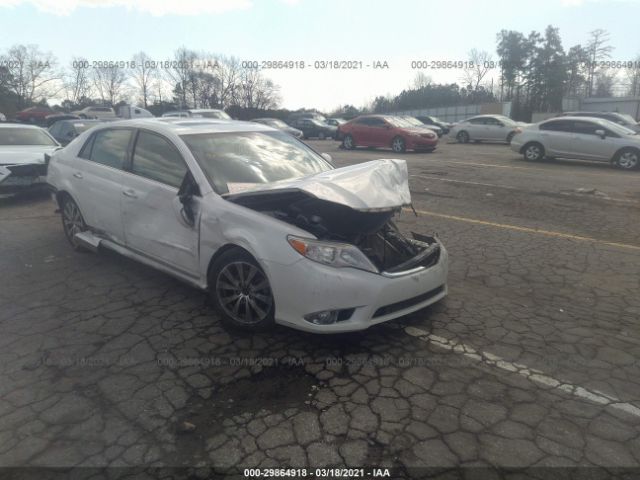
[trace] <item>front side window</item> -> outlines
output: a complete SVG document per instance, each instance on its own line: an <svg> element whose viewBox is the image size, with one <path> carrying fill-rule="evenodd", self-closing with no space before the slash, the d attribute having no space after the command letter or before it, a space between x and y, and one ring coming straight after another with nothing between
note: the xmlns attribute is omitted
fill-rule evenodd
<svg viewBox="0 0 640 480"><path fill-rule="evenodd" d="M187 171L187 166L178 151L169 141L158 135L143 131L138 134L132 161L132 172L139 175L168 185L174 187L179 188Z"/></svg>
<svg viewBox="0 0 640 480"><path fill-rule="evenodd" d="M304 144L285 132L279 131L270 132L243 132L191 134L181 136L211 183L215 191L221 194L237 192L255 185L269 183L296 178L319 173L332 169L331 165L323 158Z"/></svg>
<svg viewBox="0 0 640 480"><path fill-rule="evenodd" d="M481 117L476 117L478 118L472 118L468 120L469 123L476 124L486 124L486 123L485 119Z"/></svg>
<svg viewBox="0 0 640 480"><path fill-rule="evenodd" d="M96 133L90 155L90 159L97 163L122 170L127 157L127 151L131 137L131 131L127 129L109 129L103 130ZM82 157L85 152L83 147Z"/></svg>
<svg viewBox="0 0 640 480"><path fill-rule="evenodd" d="M556 121L552 121L541 124L539 128L541 130L551 131L570 132L572 131L572 122L564 120L560 120Z"/></svg>

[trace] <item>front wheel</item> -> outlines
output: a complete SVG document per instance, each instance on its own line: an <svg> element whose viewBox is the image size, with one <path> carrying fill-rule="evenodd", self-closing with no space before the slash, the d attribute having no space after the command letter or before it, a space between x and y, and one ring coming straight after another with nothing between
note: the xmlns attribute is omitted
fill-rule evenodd
<svg viewBox="0 0 640 480"><path fill-rule="evenodd" d="M512 140L515 135L515 132L510 132L512 133L509 133L506 139L507 144L511 144Z"/></svg>
<svg viewBox="0 0 640 480"><path fill-rule="evenodd" d="M64 232L67 239L76 251L83 251L83 248L75 237L76 234L87 230L87 227L79 208L74 200L67 195L62 201L61 209L62 213L62 223Z"/></svg>
<svg viewBox="0 0 640 480"><path fill-rule="evenodd" d="M620 151L616 156L614 160L614 164L619 168L625 170L632 170L637 168L640 164L640 151L632 148L628 148Z"/></svg>
<svg viewBox="0 0 640 480"><path fill-rule="evenodd" d="M392 141L391 147L392 149L395 153L401 153L405 152L406 148L405 140L401 137L395 137Z"/></svg>
<svg viewBox="0 0 640 480"><path fill-rule="evenodd" d="M212 272L210 290L215 306L220 313L224 324L233 328L251 331L259 331L271 327L274 323L274 301L269 281L265 273L253 257L245 251L238 249L232 249L222 254L212 266Z"/></svg>
<svg viewBox="0 0 640 480"><path fill-rule="evenodd" d="M343 138L343 140L342 144L345 149L350 150L354 149L355 147L355 143L353 138L352 135L348 134Z"/></svg>
<svg viewBox="0 0 640 480"><path fill-rule="evenodd" d="M537 143L530 143L525 146L523 150L523 155L525 160L530 161L541 161L544 157L544 148L541 144Z"/></svg>
<svg viewBox="0 0 640 480"><path fill-rule="evenodd" d="M459 143L468 143L470 139L469 135L466 131L462 131L457 134L456 139L457 139Z"/></svg>

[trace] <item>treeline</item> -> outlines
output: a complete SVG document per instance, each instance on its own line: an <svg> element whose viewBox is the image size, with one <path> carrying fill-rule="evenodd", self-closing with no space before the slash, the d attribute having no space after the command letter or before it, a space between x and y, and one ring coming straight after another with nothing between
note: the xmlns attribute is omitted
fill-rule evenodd
<svg viewBox="0 0 640 480"><path fill-rule="evenodd" d="M176 108L203 108L268 109L277 108L281 100L278 86L254 69L245 68L237 58L180 48L174 54L172 58L160 60L154 59L144 52L139 52L126 61L94 61L79 57L74 57L69 64L61 65L56 57L49 52L42 51L37 45L15 45L4 52L0 52L0 111L10 114L16 111L33 105L44 104L51 99L59 99L61 108L67 110L81 109L89 105L116 106L127 103L133 103L149 109L157 114Z"/></svg>
<svg viewBox="0 0 640 480"><path fill-rule="evenodd" d="M497 34L496 58L486 51L471 50L468 55L468 65L472 65L462 71L458 84L436 84L422 74L417 75L413 85L394 96L378 97L373 101L372 109L377 112L383 112L500 101L511 101L513 118L528 119L532 112L554 112L562 110L562 98L567 97L605 97L617 95L640 96L640 57L619 62L611 61L613 48L609 43L609 34L603 30L591 31L585 45L575 45L565 51L557 28L549 25L543 33L534 31L526 35L514 30L503 30Z"/></svg>

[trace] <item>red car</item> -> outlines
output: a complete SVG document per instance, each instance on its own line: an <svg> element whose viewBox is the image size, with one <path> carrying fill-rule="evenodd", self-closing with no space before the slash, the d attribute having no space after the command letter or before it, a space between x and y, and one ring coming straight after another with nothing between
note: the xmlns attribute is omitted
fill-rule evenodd
<svg viewBox="0 0 640 480"><path fill-rule="evenodd" d="M33 106L35 107L30 107L18 112L14 115L14 119L22 122L37 123L44 123L45 117L56 112L47 107L39 106Z"/></svg>
<svg viewBox="0 0 640 480"><path fill-rule="evenodd" d="M438 141L437 134L425 127L416 127L399 117L387 115L365 115L356 118L339 126L339 138L342 138L342 146L346 149L352 149L358 146L390 148L397 154L408 150L417 150L432 151L436 149Z"/></svg>

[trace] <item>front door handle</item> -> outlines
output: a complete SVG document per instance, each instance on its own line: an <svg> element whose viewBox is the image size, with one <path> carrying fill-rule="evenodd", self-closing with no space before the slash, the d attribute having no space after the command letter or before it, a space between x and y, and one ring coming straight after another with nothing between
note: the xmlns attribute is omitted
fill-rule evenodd
<svg viewBox="0 0 640 480"><path fill-rule="evenodd" d="M134 190L130 189L128 189L122 191L123 195L124 195L131 198L137 198L137 196Z"/></svg>
<svg viewBox="0 0 640 480"><path fill-rule="evenodd" d="M78 172L75 172L73 175L75 178L82 179L83 177L82 173Z"/></svg>

